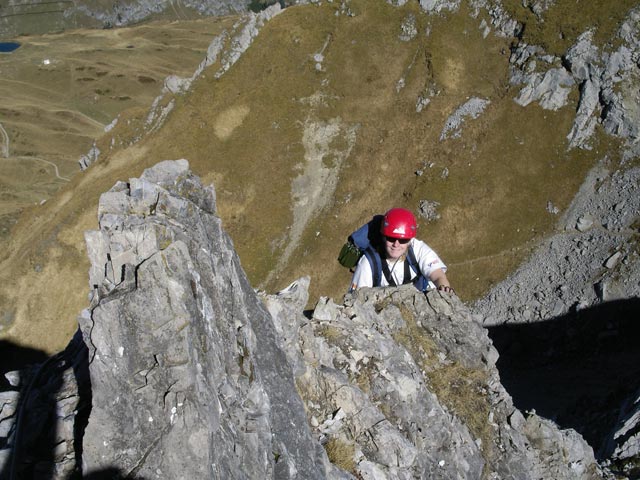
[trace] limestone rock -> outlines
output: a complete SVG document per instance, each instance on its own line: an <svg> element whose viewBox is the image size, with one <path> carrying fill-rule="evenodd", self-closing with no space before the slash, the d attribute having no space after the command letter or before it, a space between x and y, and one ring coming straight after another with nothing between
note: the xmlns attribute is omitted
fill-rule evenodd
<svg viewBox="0 0 640 480"><path fill-rule="evenodd" d="M594 462L588 460L593 457L593 450L574 430L558 430L556 424L532 414L527 420L525 431L529 439L536 448L536 453L542 460L542 474L540 478L561 478L569 472L570 477L577 478L598 478L597 468Z"/></svg>
<svg viewBox="0 0 640 480"><path fill-rule="evenodd" d="M94 143L94 145L90 149L87 154L81 156L78 162L80 166L81 170L85 170L93 163L98 160L101 152Z"/></svg>
<svg viewBox="0 0 640 480"><path fill-rule="evenodd" d="M220 220L215 214L215 196L212 188L204 188L189 171L185 160L160 163L126 185L119 184L101 197L99 212L100 230L86 235L92 263L92 306L80 324L89 346L93 406L83 440L83 469L85 474L114 465L128 473L151 479L159 470L164 478L229 478L241 471L246 478L326 478L325 453L310 435L302 403L295 392L291 368L278 344L270 317L247 282L229 238L222 230Z"/></svg>
<svg viewBox="0 0 640 480"><path fill-rule="evenodd" d="M601 122L606 132L627 140L627 159L637 155L640 135L640 109L638 105L638 87L640 83L637 73L637 59L640 54L640 23L640 8L636 7L630 11L612 43L622 43L613 51L595 46L593 40L593 31L586 31L579 36L576 42L565 54L561 66L555 65L550 68L538 66L548 62L539 62L545 58L540 48L522 44L515 48L511 56L511 84L524 86L515 100L523 106L533 102L539 102L542 107L555 110L566 105L569 92L574 84L579 86L580 96L577 112L571 129L567 136L570 148L590 149L597 123ZM544 6L537 3L531 5L532 11L540 16ZM540 12L535 11L538 5Z"/></svg>
<svg viewBox="0 0 640 480"><path fill-rule="evenodd" d="M539 103L543 108L551 110L557 110L565 105L572 86L574 82L572 78L564 69L558 68L553 68L548 70L544 73L533 73L527 79L525 86L515 100L520 105L525 106L535 101Z"/></svg>
<svg viewBox="0 0 640 480"><path fill-rule="evenodd" d="M601 74L601 68L597 65L600 60L600 53L598 49L593 43L593 31L589 30L579 36L575 44L567 52L565 56L566 63L575 79L580 82L596 78Z"/></svg>
<svg viewBox="0 0 640 480"><path fill-rule="evenodd" d="M638 143L640 136L640 109L638 105L638 90L640 83L637 73L640 50L640 6L630 11L629 16L622 25L617 35L624 43L616 51L603 54L605 66L602 94L604 106L603 113L603 126L608 133L624 138L629 139L629 143Z"/></svg>
<svg viewBox="0 0 640 480"><path fill-rule="evenodd" d="M554 215L556 215L560 212L559 208L554 205L553 202L549 201L547 203L547 208L546 208L548 212Z"/></svg>
<svg viewBox="0 0 640 480"><path fill-rule="evenodd" d="M423 218L429 222L434 221L440 219L440 215L437 211L437 209L440 205L440 203L436 201L422 200L419 203L418 215Z"/></svg>
<svg viewBox="0 0 640 480"><path fill-rule="evenodd" d="M416 37L418 33L416 25L416 20L415 15L409 13L403 20L401 26L401 32L398 38L402 41L409 41Z"/></svg>
<svg viewBox="0 0 640 480"><path fill-rule="evenodd" d="M352 448L351 472L362 478L485 478L595 478L582 473L598 471L592 451L575 432L558 430L551 422L529 416L529 421L515 408L500 382L495 365L497 355L486 335L457 298L432 291L425 296L410 286L385 289L362 289L337 304L330 299L322 298L308 317L301 313L307 301L308 278L302 278L276 295L263 295L263 300L274 319L290 363L296 366L298 389L305 403L315 436L322 443L338 441ZM547 449L565 449L567 456L548 463ZM580 470L563 463L567 458L578 462Z"/></svg>
<svg viewBox="0 0 640 480"><path fill-rule="evenodd" d="M477 18L483 9L489 16L491 26L495 29L496 35L504 37L519 37L523 27L515 19L511 18L499 0L470 0L469 4L472 9L473 18ZM489 32L485 31L485 37ZM488 28L488 26L480 28Z"/></svg>
<svg viewBox="0 0 640 480"><path fill-rule="evenodd" d="M577 43L566 52L565 60L573 76L580 85L580 97L578 109L572 128L568 136L571 147L577 146L588 149L590 139L595 130L596 120L594 113L600 109L600 100L599 96L601 87L603 70L601 65L600 52L593 44L593 31L587 31L578 37Z"/></svg>
<svg viewBox="0 0 640 480"><path fill-rule="evenodd" d="M76 430L86 425L86 416L91 404L86 358L87 350L79 331L71 341L65 351L53 356L43 363L20 371L22 387L19 391L8 391L0 393L0 475L3 478L69 478L77 472L76 451Z"/></svg>
<svg viewBox="0 0 640 480"><path fill-rule="evenodd" d="M579 217L577 222L576 225L576 229L581 232L585 232L589 230L594 225L594 221L593 217L589 214L586 214Z"/></svg>
<svg viewBox="0 0 640 480"><path fill-rule="evenodd" d="M490 103L490 100L473 97L456 109L448 118L442 131L440 137L440 141L450 138L456 138L460 136L463 123L468 118L474 119L478 117Z"/></svg>
<svg viewBox="0 0 640 480"><path fill-rule="evenodd" d="M164 81L164 88L170 92L174 94L183 93L189 90L191 83L188 79L182 78L175 75L171 75L166 77Z"/></svg>
<svg viewBox="0 0 640 480"><path fill-rule="evenodd" d="M460 4L460 0L420 0L420 5L426 12L433 13L431 12L439 13L446 10L451 11L455 11L459 8Z"/></svg>
<svg viewBox="0 0 640 480"><path fill-rule="evenodd" d="M612 255L605 261L604 266L608 269L610 269L614 268L620 259L622 255L622 253L618 251Z"/></svg>
<svg viewBox="0 0 640 480"><path fill-rule="evenodd" d="M522 5L530 9L538 18L541 22L545 20L543 20L543 16L544 12L550 8L550 7L556 3L556 0L523 0Z"/></svg>
<svg viewBox="0 0 640 480"><path fill-rule="evenodd" d="M613 461L623 464L623 472L628 475L638 475L638 467L633 467L635 459L635 466L640 458L640 391L628 398L621 408L617 424L604 444L602 454Z"/></svg>
<svg viewBox="0 0 640 480"><path fill-rule="evenodd" d="M279 3L275 3L257 14L250 14L246 19L244 25L240 28L238 33L231 38L231 46L225 53L221 61L222 66L216 74L216 78L222 76L240 57L249 47L257 35L264 24L274 17L282 12L282 10Z"/></svg>

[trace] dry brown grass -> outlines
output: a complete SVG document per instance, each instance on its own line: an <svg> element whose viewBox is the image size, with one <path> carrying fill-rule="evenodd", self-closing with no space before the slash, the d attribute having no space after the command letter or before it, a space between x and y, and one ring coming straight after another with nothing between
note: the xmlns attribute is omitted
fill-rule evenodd
<svg viewBox="0 0 640 480"><path fill-rule="evenodd" d="M585 0L560 0L554 1L548 10L542 14L543 22L537 21L534 14L518 0L504 0L504 5L509 14L525 25L523 40L529 44L542 45L549 53L561 56L575 42L579 35L588 29L592 29L595 33L594 38L595 42L601 45L611 41L625 17L632 8L637 7L637 0L620 0L615 3L615 9L609 2Z"/></svg>
<svg viewBox="0 0 640 480"><path fill-rule="evenodd" d="M324 446L330 461L335 465L345 471L355 474L356 470L355 457L355 444L333 437Z"/></svg>
<svg viewBox="0 0 640 480"><path fill-rule="evenodd" d="M397 204L415 210L421 198L440 201L441 221L421 226L420 234L451 266L450 275L463 299L476 299L520 263L530 251L530 246L551 229L557 218L545 211L548 200L562 209L567 206L586 171L601 152L566 152L566 136L574 113L571 107L551 113L534 106L524 109L511 100L518 93L509 89L507 75L508 41L492 38L483 41L476 22L463 13L442 18L426 19L416 11L422 26L430 20L432 35L406 43L396 41L397 26L407 11L380 5L362 10L352 25L347 22L333 35L330 65L336 70L327 92L340 99L326 110L346 121L360 125L355 151L343 170L331 209L315 217L295 259L268 287L278 289L289 279L305 274L312 274L312 294L340 296L349 283L349 273L331 265L348 233L375 214ZM492 103L479 119L467 123L462 138L439 142L440 132L448 115L471 95L489 99ZM415 113L415 102L432 72L435 85L442 91L421 114ZM426 163L436 163L421 178L413 174ZM406 87L396 94L396 81L406 74ZM444 181L439 174L447 167L450 175ZM368 31L367 25L375 25L378 33ZM363 45L371 53L364 55Z"/></svg>
<svg viewBox="0 0 640 480"><path fill-rule="evenodd" d="M414 313L403 305L398 305L405 323L405 328L394 335L394 339L407 349L425 374L425 380L442 405L446 407L466 425L473 437L482 441L482 449L486 454L493 444L492 439L492 432L489 420L490 407L487 395L487 387L488 377L486 372L480 369L472 369L455 362L451 363L440 363L437 354L441 350L427 332L417 324Z"/></svg>
<svg viewBox="0 0 640 480"><path fill-rule="evenodd" d="M62 34L34 35L17 38L22 46L10 55L0 55L0 96L3 100L0 109L0 123L8 133L10 158L0 160L0 236L8 235L18 213L24 208L47 199L79 171L78 159L89 151L94 141L104 134L104 127L123 111L137 107L147 108L162 89L164 78L171 74L190 76L202 60L213 35L228 24L222 19L206 19L184 23L157 22L137 27L108 30L76 30ZM60 179L56 175L52 163L58 167ZM108 144L100 149L109 150Z"/></svg>
<svg viewBox="0 0 640 480"><path fill-rule="evenodd" d="M249 50L222 78L215 79L213 65L186 96L176 98L176 107L163 128L127 149L128 141L141 132L146 110L141 107L126 110L116 128L97 142L104 152L98 164L66 186L44 206L29 208L19 221L1 254L2 311L0 317L24 324L18 331L42 331L41 324L61 324L60 332L70 331L80 306L86 302L86 290L74 286L86 283L87 267L80 233L96 210L98 195L119 180L139 175L144 168L164 159L188 158L195 173L216 184L219 213L253 285L275 291L303 275L311 275L310 304L320 295L340 297L349 284L350 274L335 261L346 235L375 214L395 205L416 210L420 199L440 201L441 221L421 225L420 235L450 264L449 275L463 300L476 298L514 269L536 242L552 229L557 218L545 211L548 200L561 209L566 208L589 166L606 152L615 152L615 145L602 142L591 152L567 151L565 135L569 131L575 104L553 113L532 105L523 109L511 100L518 92L508 86L508 53L510 39L482 38L478 20L464 12L428 18L414 1L398 9L381 0L352 0L355 17L335 16L336 4L290 7L267 24ZM96 122L103 124L119 109L121 92L100 95L92 91L117 88L100 82L121 79L137 89L125 95L133 99L152 98L150 78L159 78L175 68L170 60L185 53L171 47L162 30L144 26L146 40L136 41L136 29L86 33L86 37L113 35L114 51L73 52L83 70L65 68L66 75L37 69L33 72L62 89L70 82L80 92L100 96L100 102L73 110L91 118L93 122L79 123L71 138L92 139ZM328 203L312 213L289 261L267 280L289 243L293 223L292 181L299 175L310 146L303 142L306 125L339 120L340 125L357 128L355 147L341 167L335 189L326 193ZM471 95L492 101L483 115L464 124L462 138L438 141L447 117ZM404 43L398 39L403 17L415 13L421 33L429 23L431 32ZM61 304L48 288L58 270L66 272L73 303ZM53 132L30 136L16 146L24 152L48 145L63 145ZM430 85L440 92L422 113L415 113L416 98ZM193 35L206 44L231 18L209 28L195 28ZM51 277L30 273L34 264L55 261ZM63 334L54 341L49 337L36 341L52 350L63 347ZM168 55L169 61L137 54L146 47ZM323 72L316 72L312 54L324 51ZM413 173L427 162L436 164L420 177ZM66 239L65 255L51 253L60 246L59 235ZM345 148L346 139L338 137L330 147ZM51 50L54 37L47 36L48 46L33 58ZM322 158L322 165L333 165L335 154ZM194 59L203 53L195 48L187 56ZM405 78L405 87L397 92L398 79ZM450 175L444 180L440 174L445 167ZM70 104L82 99L67 95ZM71 117L65 113L66 125L71 128ZM181 30L188 39L190 27ZM77 238L72 249L68 238ZM109 152L112 137L116 146Z"/></svg>

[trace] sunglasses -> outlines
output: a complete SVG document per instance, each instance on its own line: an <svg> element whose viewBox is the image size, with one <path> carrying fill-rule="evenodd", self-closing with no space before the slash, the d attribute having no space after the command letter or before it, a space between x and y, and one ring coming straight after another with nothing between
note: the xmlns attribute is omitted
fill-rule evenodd
<svg viewBox="0 0 640 480"><path fill-rule="evenodd" d="M393 244L397 241L400 244L406 244L411 240L409 239L395 238L393 237L385 236L385 239L388 243Z"/></svg>

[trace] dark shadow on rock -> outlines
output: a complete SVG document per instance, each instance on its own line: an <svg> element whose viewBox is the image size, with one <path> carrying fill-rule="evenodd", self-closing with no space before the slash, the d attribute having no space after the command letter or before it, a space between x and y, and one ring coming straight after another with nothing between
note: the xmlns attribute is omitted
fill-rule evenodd
<svg viewBox="0 0 640 480"><path fill-rule="evenodd" d="M8 438L4 439L4 446L11 448L10 456L0 474L0 480L8 480L28 478L49 479L56 476L57 465L69 450L65 448L61 451L62 444L72 443L75 450L75 462L71 462L71 468L79 470L82 439L91 406L91 391L88 371L87 350L79 330L64 351L50 357L44 356L36 352L12 347L7 350L12 352L14 361L7 367L7 371L20 370L20 391L12 429ZM59 401L63 399L67 401L74 396L78 396L78 403L67 412L66 418L73 422L73 438L65 439L60 437L61 423L64 419L58 417L64 410ZM65 372L76 381L65 380ZM41 363L31 363L39 358Z"/></svg>
<svg viewBox="0 0 640 480"><path fill-rule="evenodd" d="M88 423L92 405L92 397L91 382L89 368L89 355L87 346L84 342L81 330L78 328L72 340L67 347L65 353L70 366L73 370L79 396L74 425L74 438L73 443L76 462L76 471L80 471L82 464L83 442L84 434ZM109 478L107 477L94 477L97 478Z"/></svg>
<svg viewBox="0 0 640 480"><path fill-rule="evenodd" d="M22 418L26 417L22 407L25 398L24 394L27 387L25 380L29 373L35 371L39 365L46 361L48 356L45 352L35 349L20 346L8 341L2 340L0 344L0 371L2 375L0 381L0 391L4 392L15 391L20 391L16 408L13 427L8 436L0 438L0 448L4 449L11 448L10 454L0 473L0 479L4 479L24 478L18 472L21 456L16 454L16 449L12 447L16 440L20 441L20 435L16 436L16 424L22 410ZM13 387L6 378L5 373L14 371L20 371L20 385ZM36 478L36 472L33 472L32 478ZM55 408L55 404L50 407Z"/></svg>
<svg viewBox="0 0 640 480"><path fill-rule="evenodd" d="M540 415L553 420L564 428L573 428L583 435L599 456L601 447L615 428L622 403L640 387L640 298L605 303L593 308L573 312L550 321L516 325L505 325L489 328L489 334L500 355L498 366L502 382L520 410L534 410Z"/></svg>
<svg viewBox="0 0 640 480"><path fill-rule="evenodd" d="M121 470L115 467L112 467L101 470L92 472L87 474L83 476L78 474L70 477L66 480L81 480L79 479L88 480L144 480L144 477L136 476L130 476Z"/></svg>
<svg viewBox="0 0 640 480"><path fill-rule="evenodd" d="M43 362L48 358L48 354L43 351L17 345L9 341L4 340L0 340L0 391L14 390L5 377L5 373L24 369L31 365L39 364Z"/></svg>

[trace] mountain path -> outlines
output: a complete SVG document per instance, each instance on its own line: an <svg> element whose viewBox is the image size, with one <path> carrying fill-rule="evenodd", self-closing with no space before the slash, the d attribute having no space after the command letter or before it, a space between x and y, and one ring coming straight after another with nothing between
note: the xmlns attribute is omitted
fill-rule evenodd
<svg viewBox="0 0 640 480"><path fill-rule="evenodd" d="M27 156L20 156L15 158L22 159L37 160L48 164L52 166L53 166L55 173L56 178L57 178L61 180L69 182L71 180L70 179L66 177L62 177L59 173L59 171L58 166L54 163L48 160L39 157Z"/></svg>
<svg viewBox="0 0 640 480"><path fill-rule="evenodd" d="M0 122L0 133L2 136L2 145L0 149L0 157L7 158L9 157L9 150L10 142L9 137L6 131Z"/></svg>
<svg viewBox="0 0 640 480"><path fill-rule="evenodd" d="M504 256L511 253L522 250L531 250L540 245L543 241L538 239L526 242L518 246L509 248L489 255L480 256L459 262L447 262L447 265L451 267L456 266L462 266L474 263Z"/></svg>

